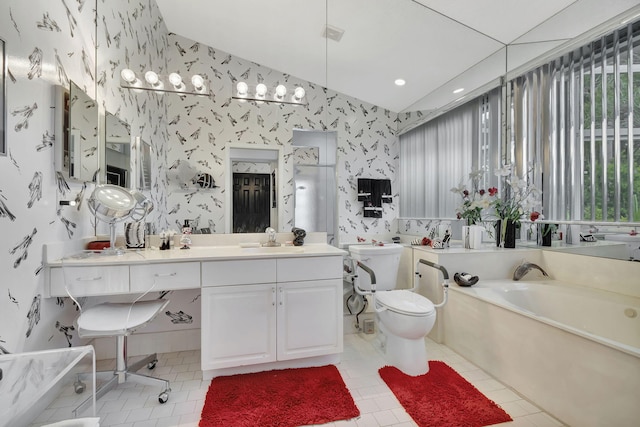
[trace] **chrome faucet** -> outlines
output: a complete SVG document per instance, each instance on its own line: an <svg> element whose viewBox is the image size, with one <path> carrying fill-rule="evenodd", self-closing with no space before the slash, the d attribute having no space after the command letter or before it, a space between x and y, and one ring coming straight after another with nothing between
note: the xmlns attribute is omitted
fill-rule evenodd
<svg viewBox="0 0 640 427"><path fill-rule="evenodd" d="M276 231L273 227L269 227L264 231L267 235L267 242L263 244L263 246L272 247L280 246L280 243L276 242Z"/></svg>

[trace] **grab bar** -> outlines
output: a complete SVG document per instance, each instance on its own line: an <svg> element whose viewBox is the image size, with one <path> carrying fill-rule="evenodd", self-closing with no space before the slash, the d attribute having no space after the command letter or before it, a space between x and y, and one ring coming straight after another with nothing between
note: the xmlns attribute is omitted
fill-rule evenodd
<svg viewBox="0 0 640 427"><path fill-rule="evenodd" d="M448 298L449 274L445 267L436 263L422 259L419 259L416 263L415 273L414 280L414 286L413 291L417 290L417 278L422 276L421 275L418 270L419 264L423 264L441 271L444 279L442 284L443 288L443 301L439 304L434 304L434 307L438 308L444 306L446 303Z"/></svg>
<svg viewBox="0 0 640 427"><path fill-rule="evenodd" d="M369 274L371 283L371 293L375 293L376 291L376 279L374 271L370 268L364 264L359 261L356 262L357 267L359 267ZM357 288L361 290L358 285L358 287Z"/></svg>

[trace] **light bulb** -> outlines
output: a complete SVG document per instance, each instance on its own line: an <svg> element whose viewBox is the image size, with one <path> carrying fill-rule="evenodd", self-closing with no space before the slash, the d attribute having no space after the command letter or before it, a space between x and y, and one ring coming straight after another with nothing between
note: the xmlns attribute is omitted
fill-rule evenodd
<svg viewBox="0 0 640 427"><path fill-rule="evenodd" d="M130 69L124 69L121 71L121 75L122 79L128 83L133 83L136 81L136 77L135 72Z"/></svg>
<svg viewBox="0 0 640 427"><path fill-rule="evenodd" d="M237 85L237 93L242 96L246 96L248 92L248 87L247 83L243 82L239 82Z"/></svg>
<svg viewBox="0 0 640 427"><path fill-rule="evenodd" d="M296 89L294 91L294 95L297 101L301 100L305 95L305 90L301 87L296 87Z"/></svg>
<svg viewBox="0 0 640 427"><path fill-rule="evenodd" d="M151 71L147 71L145 74L145 80L150 84L155 86L159 82L159 78L157 74L155 72Z"/></svg>
<svg viewBox="0 0 640 427"><path fill-rule="evenodd" d="M169 76L169 80L172 85L177 88L181 86L182 84L182 79L180 75L176 73L171 73Z"/></svg>
<svg viewBox="0 0 640 427"><path fill-rule="evenodd" d="M197 74L196 74L192 77L191 81L196 90L202 90L204 87L204 81L203 77Z"/></svg>
<svg viewBox="0 0 640 427"><path fill-rule="evenodd" d="M286 95L287 90L285 86L283 85L278 85L275 91L278 98L281 99Z"/></svg>
<svg viewBox="0 0 640 427"><path fill-rule="evenodd" d="M263 97L266 95L267 91L267 87L265 84L261 83L256 86L256 95L259 97Z"/></svg>

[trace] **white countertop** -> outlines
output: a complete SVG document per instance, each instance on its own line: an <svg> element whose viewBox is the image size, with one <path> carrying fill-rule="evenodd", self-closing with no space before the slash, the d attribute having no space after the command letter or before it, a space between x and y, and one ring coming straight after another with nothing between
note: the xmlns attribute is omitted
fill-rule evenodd
<svg viewBox="0 0 640 427"><path fill-rule="evenodd" d="M346 255L347 252L327 244L314 243L301 246L260 247L220 246L193 246L189 249L182 249L176 248L169 250L148 249L140 250L128 250L122 255L89 254L85 257L80 256L72 258L67 258L64 262L82 265L121 265L175 262L202 261L214 261L248 259L292 258ZM48 262L47 266L61 266L63 261L59 259Z"/></svg>

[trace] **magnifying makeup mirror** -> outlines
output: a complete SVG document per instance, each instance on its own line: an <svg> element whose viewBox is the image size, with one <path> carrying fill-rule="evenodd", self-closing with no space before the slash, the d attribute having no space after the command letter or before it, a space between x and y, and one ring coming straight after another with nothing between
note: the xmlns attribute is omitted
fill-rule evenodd
<svg viewBox="0 0 640 427"><path fill-rule="evenodd" d="M136 221L142 220L147 214L153 210L153 203L140 192L135 190L128 190L122 187L110 184L97 185L87 202L89 209L94 216L110 225L110 247L102 253L122 255L124 250L116 248L115 243L116 238L115 225L117 223L129 219Z"/></svg>

